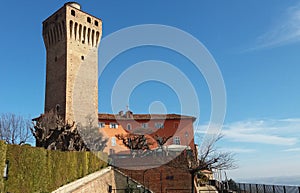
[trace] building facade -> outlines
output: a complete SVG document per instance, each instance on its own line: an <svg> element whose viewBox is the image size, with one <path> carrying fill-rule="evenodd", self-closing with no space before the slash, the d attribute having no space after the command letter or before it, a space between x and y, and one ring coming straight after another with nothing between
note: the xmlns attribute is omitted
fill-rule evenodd
<svg viewBox="0 0 300 193"><path fill-rule="evenodd" d="M150 149L154 150L159 148L159 144L157 141L159 137L163 140L167 140L163 145L170 151L182 151L187 148L195 150L193 128L193 124L196 117L174 114L134 114L130 111L124 112L124 115L122 111L118 114L99 114L98 118L99 124L99 130L103 135L103 137L108 138L108 142L104 151L109 154L122 154L129 150L124 144L121 139L117 139L117 135L125 135L132 134L143 135L147 137L147 141L150 145Z"/></svg>

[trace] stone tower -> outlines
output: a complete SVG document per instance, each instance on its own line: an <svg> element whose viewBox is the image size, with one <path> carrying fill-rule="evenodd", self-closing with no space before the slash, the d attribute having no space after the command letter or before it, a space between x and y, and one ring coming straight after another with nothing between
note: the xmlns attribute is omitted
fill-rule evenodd
<svg viewBox="0 0 300 193"><path fill-rule="evenodd" d="M75 122L85 125L88 120L93 120L93 124L96 125L98 118L98 48L102 33L102 21L99 19L85 12L81 11L81 6L77 3L70 1L43 22L43 36L46 49L46 83L45 106L45 113L55 108L61 116L69 123Z"/></svg>

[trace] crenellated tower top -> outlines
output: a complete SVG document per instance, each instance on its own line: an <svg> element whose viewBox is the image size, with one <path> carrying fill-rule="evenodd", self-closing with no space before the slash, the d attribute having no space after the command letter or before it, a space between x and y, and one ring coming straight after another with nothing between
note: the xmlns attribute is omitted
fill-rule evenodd
<svg viewBox="0 0 300 193"><path fill-rule="evenodd" d="M81 5L75 2L67 3L60 9L43 22L43 35L46 48L61 41L65 40L65 38L71 39L72 38L82 43L83 44L87 44L95 47L99 46L102 29L102 23L101 19L99 19L85 12L81 11Z"/></svg>

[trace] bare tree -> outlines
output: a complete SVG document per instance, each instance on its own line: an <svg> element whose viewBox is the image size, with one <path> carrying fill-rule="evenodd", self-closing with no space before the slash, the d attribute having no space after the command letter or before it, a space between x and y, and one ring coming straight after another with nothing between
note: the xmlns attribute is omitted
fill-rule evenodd
<svg viewBox="0 0 300 193"><path fill-rule="evenodd" d="M198 158L199 160L199 167L206 169L213 170L211 169L226 170L238 168L235 162L234 155L232 152L227 152L218 150L217 146L216 148L216 143L223 138L223 135L219 134L209 140L204 142L201 149L200 150Z"/></svg>
<svg viewBox="0 0 300 193"><path fill-rule="evenodd" d="M86 145L90 151L104 151L102 150L106 147L106 143L108 142L108 139L106 137L104 140L103 135L103 134L99 132L99 128L93 125L94 121L95 120L90 117L92 116L87 116L86 118L87 122L85 126L79 125L77 126L81 137Z"/></svg>
<svg viewBox="0 0 300 193"><path fill-rule="evenodd" d="M22 116L11 113L0 114L0 140L4 140L6 143L11 144L16 144L20 145L25 143L31 140L32 138L31 132L30 129L31 125L31 121L30 120L23 117Z"/></svg>
<svg viewBox="0 0 300 193"><path fill-rule="evenodd" d="M67 123L53 110L50 111L42 115L38 118L34 119L35 123L34 128L31 128L32 133L36 139L36 147L43 147L47 149L67 151L88 151L90 150L97 151L102 149L106 142L107 141L103 142L101 133L97 132L97 128L81 127L76 126L74 122L71 124ZM90 146L92 142L95 146ZM96 145L97 149L93 149ZM87 143L83 140L86 139Z"/></svg>
<svg viewBox="0 0 300 193"><path fill-rule="evenodd" d="M158 136L157 133L154 137L154 138L159 146L159 147L162 151L162 155L165 155L165 151L163 147L163 145L173 136L167 136L169 137L163 136Z"/></svg>
<svg viewBox="0 0 300 193"><path fill-rule="evenodd" d="M128 148L129 148L133 156L134 156L137 154L139 155L144 153L148 150L150 150L150 146L152 145L152 142L150 142L149 138L144 135L140 134L130 134L132 133L124 135L122 134L120 134L116 135L117 139L122 140L123 144Z"/></svg>
<svg viewBox="0 0 300 193"><path fill-rule="evenodd" d="M230 152L223 152L217 149L216 144L223 136L221 135L216 135L209 140L204 142L201 149L199 153L192 150L185 150L177 157L168 163L169 166L184 169L182 170L188 171L191 175L191 182L192 192L194 193L194 181L196 174L206 169L209 170L215 169L224 170L234 169L238 167L235 163L234 154Z"/></svg>

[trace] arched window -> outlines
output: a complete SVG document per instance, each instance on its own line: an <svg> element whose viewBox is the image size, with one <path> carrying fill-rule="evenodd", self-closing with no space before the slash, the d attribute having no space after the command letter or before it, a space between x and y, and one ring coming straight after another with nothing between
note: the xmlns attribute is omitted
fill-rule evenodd
<svg viewBox="0 0 300 193"><path fill-rule="evenodd" d="M97 31L96 34L96 46L98 44L99 40L100 33Z"/></svg>
<svg viewBox="0 0 300 193"><path fill-rule="evenodd" d="M81 41L82 37L82 25L80 23L79 28L79 41Z"/></svg>
<svg viewBox="0 0 300 193"><path fill-rule="evenodd" d="M88 28L87 36L88 42L89 45L90 43L90 38L91 30L92 29Z"/></svg>
<svg viewBox="0 0 300 193"><path fill-rule="evenodd" d="M78 24L79 23L75 22L74 31L75 41L77 38L77 32Z"/></svg>
<svg viewBox="0 0 300 193"><path fill-rule="evenodd" d="M91 23L91 18L89 17L87 17L87 22L90 23Z"/></svg>
<svg viewBox="0 0 300 193"><path fill-rule="evenodd" d="M74 21L70 20L70 37L72 37L73 29L73 22Z"/></svg>
<svg viewBox="0 0 300 193"><path fill-rule="evenodd" d="M94 39L95 33L94 29L93 31L92 29L92 40L91 40L92 42L92 46L94 46L94 41L95 37Z"/></svg>
<svg viewBox="0 0 300 193"><path fill-rule="evenodd" d="M71 10L71 15L74 16L75 16L75 10Z"/></svg>
<svg viewBox="0 0 300 193"><path fill-rule="evenodd" d="M85 43L86 35L86 26L84 26L83 31L83 36L82 43Z"/></svg>
<svg viewBox="0 0 300 193"><path fill-rule="evenodd" d="M132 129L131 124L127 124L127 130L131 130Z"/></svg>

